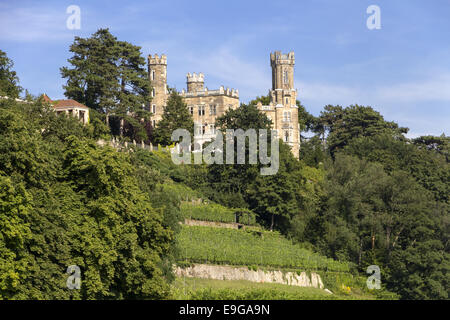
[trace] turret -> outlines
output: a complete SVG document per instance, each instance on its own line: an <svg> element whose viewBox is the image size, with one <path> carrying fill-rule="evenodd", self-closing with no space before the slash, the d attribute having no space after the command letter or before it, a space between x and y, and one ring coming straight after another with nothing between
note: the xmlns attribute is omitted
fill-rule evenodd
<svg viewBox="0 0 450 320"><path fill-rule="evenodd" d="M186 77L187 79L187 92L194 92L203 91L204 89L204 74L202 73L196 74L195 72L193 73L187 73Z"/></svg>

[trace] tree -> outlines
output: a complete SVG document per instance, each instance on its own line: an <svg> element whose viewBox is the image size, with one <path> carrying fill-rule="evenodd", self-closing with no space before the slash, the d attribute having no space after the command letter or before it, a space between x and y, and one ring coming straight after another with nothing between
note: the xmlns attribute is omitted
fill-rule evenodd
<svg viewBox="0 0 450 320"><path fill-rule="evenodd" d="M28 261L27 256L26 243L32 236L29 226L26 222L31 208L30 203L30 195L25 189L22 183L14 185L9 177L4 176L0 170L0 268L0 298L4 298L9 299L13 297L15 292L25 280L29 271Z"/></svg>
<svg viewBox="0 0 450 320"><path fill-rule="evenodd" d="M297 194L296 190L298 186L298 182L297 175L300 168L300 164L293 156L290 150L289 146L280 141L280 165L277 174L265 176L256 175L254 181L250 182L246 191L246 197L250 207L254 212L258 214L259 218L267 224L272 232L275 225L275 217L278 217L280 222L283 219L288 220L296 214L299 210Z"/></svg>
<svg viewBox="0 0 450 320"><path fill-rule="evenodd" d="M62 67L61 72L63 78L67 78L67 83L63 86L66 96L86 105L106 115L106 121L109 126L109 115L114 115L120 118L120 134L122 134L124 120L128 120L131 125L137 127L139 139L145 139L142 120L148 119L150 114L144 107L149 105L150 84L145 67L145 59L141 56L140 47L123 41L119 41L106 29L100 29L89 38L76 37L69 50L75 54L68 61L74 68Z"/></svg>
<svg viewBox="0 0 450 320"><path fill-rule="evenodd" d="M173 226L177 203L169 195L151 202L149 192L139 185L140 175L131 163L129 154L118 152L109 147L99 147L91 137L91 130L72 117L59 116L40 100L30 103L20 103L10 99L0 101L0 299L160 299L168 297L175 243ZM71 264L81 267L81 290L68 290L66 285L67 277L66 270ZM139 172L148 172L144 166ZM170 207L166 210L161 202Z"/></svg>
<svg viewBox="0 0 450 320"><path fill-rule="evenodd" d="M382 163L387 172L391 172L395 170L405 170L420 183L423 187L432 192L436 200L448 203L450 191L449 180L449 165L445 151L444 143L441 147L437 146L436 148L442 148L443 151L435 150L434 143L430 143L430 147L422 143L416 142L412 144L402 139L398 139L389 134L380 134L370 137L361 137L353 139L343 150L346 154L354 155L371 161Z"/></svg>
<svg viewBox="0 0 450 320"><path fill-rule="evenodd" d="M249 164L248 159L249 150L246 138L245 153L246 157L245 164L236 164L237 160L237 144L235 138L234 149L234 165L226 164L214 164L208 166L208 180L212 188L210 196L216 201L231 207L236 207L245 206L245 193L250 182L254 181L259 172L261 165L258 160L258 164ZM234 130L241 129L246 132L249 129L265 129L269 131L271 127L271 122L263 113L259 111L255 105L249 105L241 104L240 108L227 110L224 115L216 119L216 128L220 129L225 138L226 129L232 129ZM226 154L226 143L224 143L224 154ZM268 136L268 145L270 145L270 133Z"/></svg>
<svg viewBox="0 0 450 320"><path fill-rule="evenodd" d="M437 152L445 156L447 162L449 162L450 150L450 137L446 136L443 133L440 137L434 136L423 136L413 139L412 142L420 148L424 148L428 150L432 150Z"/></svg>
<svg viewBox="0 0 450 320"><path fill-rule="evenodd" d="M402 138L404 133L408 132L408 128L399 127L395 122L388 122L376 111L371 108L357 105L352 105L346 108L338 106L327 105L321 113L319 119L316 129L318 131L322 130L324 136L328 131L327 144L332 156L335 151L342 148L355 138L365 136L375 136L383 133L387 133L398 138Z"/></svg>
<svg viewBox="0 0 450 320"><path fill-rule="evenodd" d="M169 145L173 143L172 139L171 141L172 132L177 129L185 129L189 131L193 138L194 123L191 115L187 106L184 102L182 97L174 90L172 90L166 105L163 112L162 119L158 122L154 132L154 142L163 145Z"/></svg>
<svg viewBox="0 0 450 320"><path fill-rule="evenodd" d="M336 259L347 260L359 266L362 272L369 265L375 264L380 266L384 282L388 289L401 294L404 299L448 298L448 281L445 276L449 266L449 255L446 248L448 237L448 207L433 200L432 194L421 186L409 173L399 169L386 170L382 164L337 152L334 160L326 163L326 176L324 184L324 194L320 209L308 222L303 235L324 253Z"/></svg>
<svg viewBox="0 0 450 320"><path fill-rule="evenodd" d="M7 96L11 98L18 98L20 93L21 93L22 89L19 85L19 80L17 74L12 69L14 65L13 61L9 59L4 51L0 50L0 96Z"/></svg>

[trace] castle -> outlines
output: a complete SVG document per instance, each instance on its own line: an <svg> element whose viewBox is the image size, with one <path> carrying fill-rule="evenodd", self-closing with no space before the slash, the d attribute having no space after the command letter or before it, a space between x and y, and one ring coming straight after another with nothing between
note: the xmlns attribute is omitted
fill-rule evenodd
<svg viewBox="0 0 450 320"><path fill-rule="evenodd" d="M298 108L296 104L297 92L294 88L294 51L284 55L277 51L269 55L272 69L272 88L269 92L271 102L266 107L259 102L257 106L273 123L273 129L277 131L279 137L290 146L293 154L298 158L299 154L300 136L298 120ZM188 73L186 77L187 83L187 90L183 90L179 93L183 98L189 109L195 125L194 136L194 150L200 150L204 142L209 141L215 136L215 119L223 115L228 109L236 109L240 106L238 90L221 87L216 90L209 90L204 85L204 73ZM169 95L167 89L167 57L163 53L160 58L157 54L148 56L148 67L149 77L152 89L151 94L152 99L150 107L152 125L155 126L162 116Z"/></svg>

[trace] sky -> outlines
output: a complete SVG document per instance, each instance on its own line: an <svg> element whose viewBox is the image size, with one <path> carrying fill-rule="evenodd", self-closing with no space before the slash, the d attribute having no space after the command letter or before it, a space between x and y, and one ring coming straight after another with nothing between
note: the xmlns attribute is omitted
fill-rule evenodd
<svg viewBox="0 0 450 320"><path fill-rule="evenodd" d="M180 90L186 87L186 72L201 72L205 73L205 86L212 90L222 86L239 89L240 101L245 103L257 96L266 95L271 86L270 51L295 52L295 86L298 90L298 98L309 112L317 116L326 104L346 106L353 104L371 106L388 120L410 129L409 136L449 134L450 120L450 0L341 0L247 1L243 0L175 1L168 0L124 1L40 1L0 0L0 47L13 61L22 86L35 95L45 93L53 99L63 99L65 79L61 78L60 67L69 65L67 61L72 55L69 49L75 36L88 37L100 28L108 28L118 39L141 46L143 56L165 53L168 60L168 84ZM80 7L80 29L69 29L66 23L71 14L67 9L71 4ZM368 29L367 22L374 13L366 10L371 4L380 7L380 29Z"/></svg>

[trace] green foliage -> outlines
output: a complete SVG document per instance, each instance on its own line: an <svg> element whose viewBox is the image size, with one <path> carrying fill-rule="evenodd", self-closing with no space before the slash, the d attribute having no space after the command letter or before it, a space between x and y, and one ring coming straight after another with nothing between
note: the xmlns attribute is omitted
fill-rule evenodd
<svg viewBox="0 0 450 320"><path fill-rule="evenodd" d="M448 298L445 275L449 264L449 258L440 239L445 239L441 225L445 227L447 218L444 209L433 208L432 196L411 177L406 172L398 170L386 174L382 165L337 153L335 161L328 170L325 187L326 191L324 210L317 216L310 220L309 227L311 240L326 254L335 258L354 262L364 271L367 266L373 264L382 266L383 275L386 280L387 288L400 294L404 298Z"/></svg>
<svg viewBox="0 0 450 320"><path fill-rule="evenodd" d="M12 70L14 63L9 59L4 51L0 50L0 96L6 96L10 98L18 98L20 93L21 93L22 89L19 85L19 80L15 71Z"/></svg>
<svg viewBox="0 0 450 320"><path fill-rule="evenodd" d="M256 225L255 214L247 209L232 209L213 203L202 204L182 203L181 208L182 213L185 218L198 220L231 223L237 222L248 225Z"/></svg>
<svg viewBox="0 0 450 320"><path fill-rule="evenodd" d="M337 150L343 148L352 139L363 136L373 136L385 133L398 137L401 137L403 133L407 133L409 129L400 127L395 122L388 122L376 111L371 108L357 105L352 105L346 108L339 106L326 105L321 113L319 120L320 126L327 130L329 134L327 138L327 144L329 149L332 154Z"/></svg>
<svg viewBox="0 0 450 320"><path fill-rule="evenodd" d="M0 270L0 298L11 298L20 285L22 279L25 278L28 271L26 243L32 236L29 225L26 221L29 214L31 197L22 184L14 185L9 177L4 176L0 171Z"/></svg>
<svg viewBox="0 0 450 320"><path fill-rule="evenodd" d="M89 109L89 124L92 131L92 132L91 136L96 139L103 139L108 140L111 138L110 134L110 130L106 124L105 123L106 118L105 115L93 109Z"/></svg>
<svg viewBox="0 0 450 320"><path fill-rule="evenodd" d="M206 227L184 226L178 236L181 258L194 262L225 264L250 266L248 265L268 266L278 268L298 268L304 270L318 270L341 271L345 272L349 270L347 264L338 262L307 250L298 245L294 244L276 232L265 232L261 233L243 230L223 228Z"/></svg>
<svg viewBox="0 0 450 320"><path fill-rule="evenodd" d="M302 140L299 157L306 165L313 167L318 167L325 162L326 156L327 156L324 149L323 141L317 135L307 140Z"/></svg>
<svg viewBox="0 0 450 320"><path fill-rule="evenodd" d="M189 203L182 203L181 208L184 218L191 219L207 221L212 221L230 223L235 223L235 215L233 210L214 203L202 204L198 205Z"/></svg>
<svg viewBox="0 0 450 320"><path fill-rule="evenodd" d="M176 91L172 91L167 102L167 104L164 108L164 112L161 120L157 124L156 128L154 132L154 142L165 146L170 145L174 143L171 138L173 131L177 129L186 129L191 135L193 138L194 123L191 115L188 109L186 104L183 99Z"/></svg>
<svg viewBox="0 0 450 320"><path fill-rule="evenodd" d="M300 170L300 163L294 158L290 151L289 147L280 141L279 155L279 169L276 174L267 176L257 175L252 183L248 186L246 191L249 205L258 215L260 219L264 221L272 231L275 224L275 216L283 218L289 218L298 212L298 200L296 190L298 183L298 179L295 174Z"/></svg>
<svg viewBox="0 0 450 320"><path fill-rule="evenodd" d="M114 115L127 121L127 129L124 133L120 127L120 134L126 134L132 139L139 141L148 139L143 124L140 119L148 119L150 113L142 107L149 105L150 84L145 66L146 62L140 51L140 47L124 41L119 41L106 29L100 29L89 38L75 37L74 42L69 49L74 55L68 61L74 68L62 67L61 72L63 78L67 78L67 82L64 86L65 95L99 112L106 114L106 122L109 123L109 116Z"/></svg>
<svg viewBox="0 0 450 320"><path fill-rule="evenodd" d="M413 144L406 143L402 140L396 139L388 135L380 135L372 137L363 137L352 140L345 149L345 153L357 156L375 162L380 162L388 173L394 170L403 170L409 172L423 187L432 192L437 201L448 202L450 191L450 185L448 182L450 178L449 162L445 153L445 138L438 138L443 142L435 147L431 146L431 138L427 138L431 147L427 147L422 143L417 142Z"/></svg>
<svg viewBox="0 0 450 320"><path fill-rule="evenodd" d="M178 199L168 194L157 194L157 199L151 199L150 194L138 184L140 177L126 153L120 153L108 147L100 148L90 137L90 128L79 127L77 120L58 116L39 101L31 104L23 104L4 99L0 104L0 148L1 152L0 173L0 255L1 259L0 298L11 299L131 299L140 298L160 299L168 296L171 271L168 267L175 258L175 242L174 233L179 224L175 214L179 213ZM81 268L81 290L70 290L66 287L67 267L75 264Z"/></svg>

